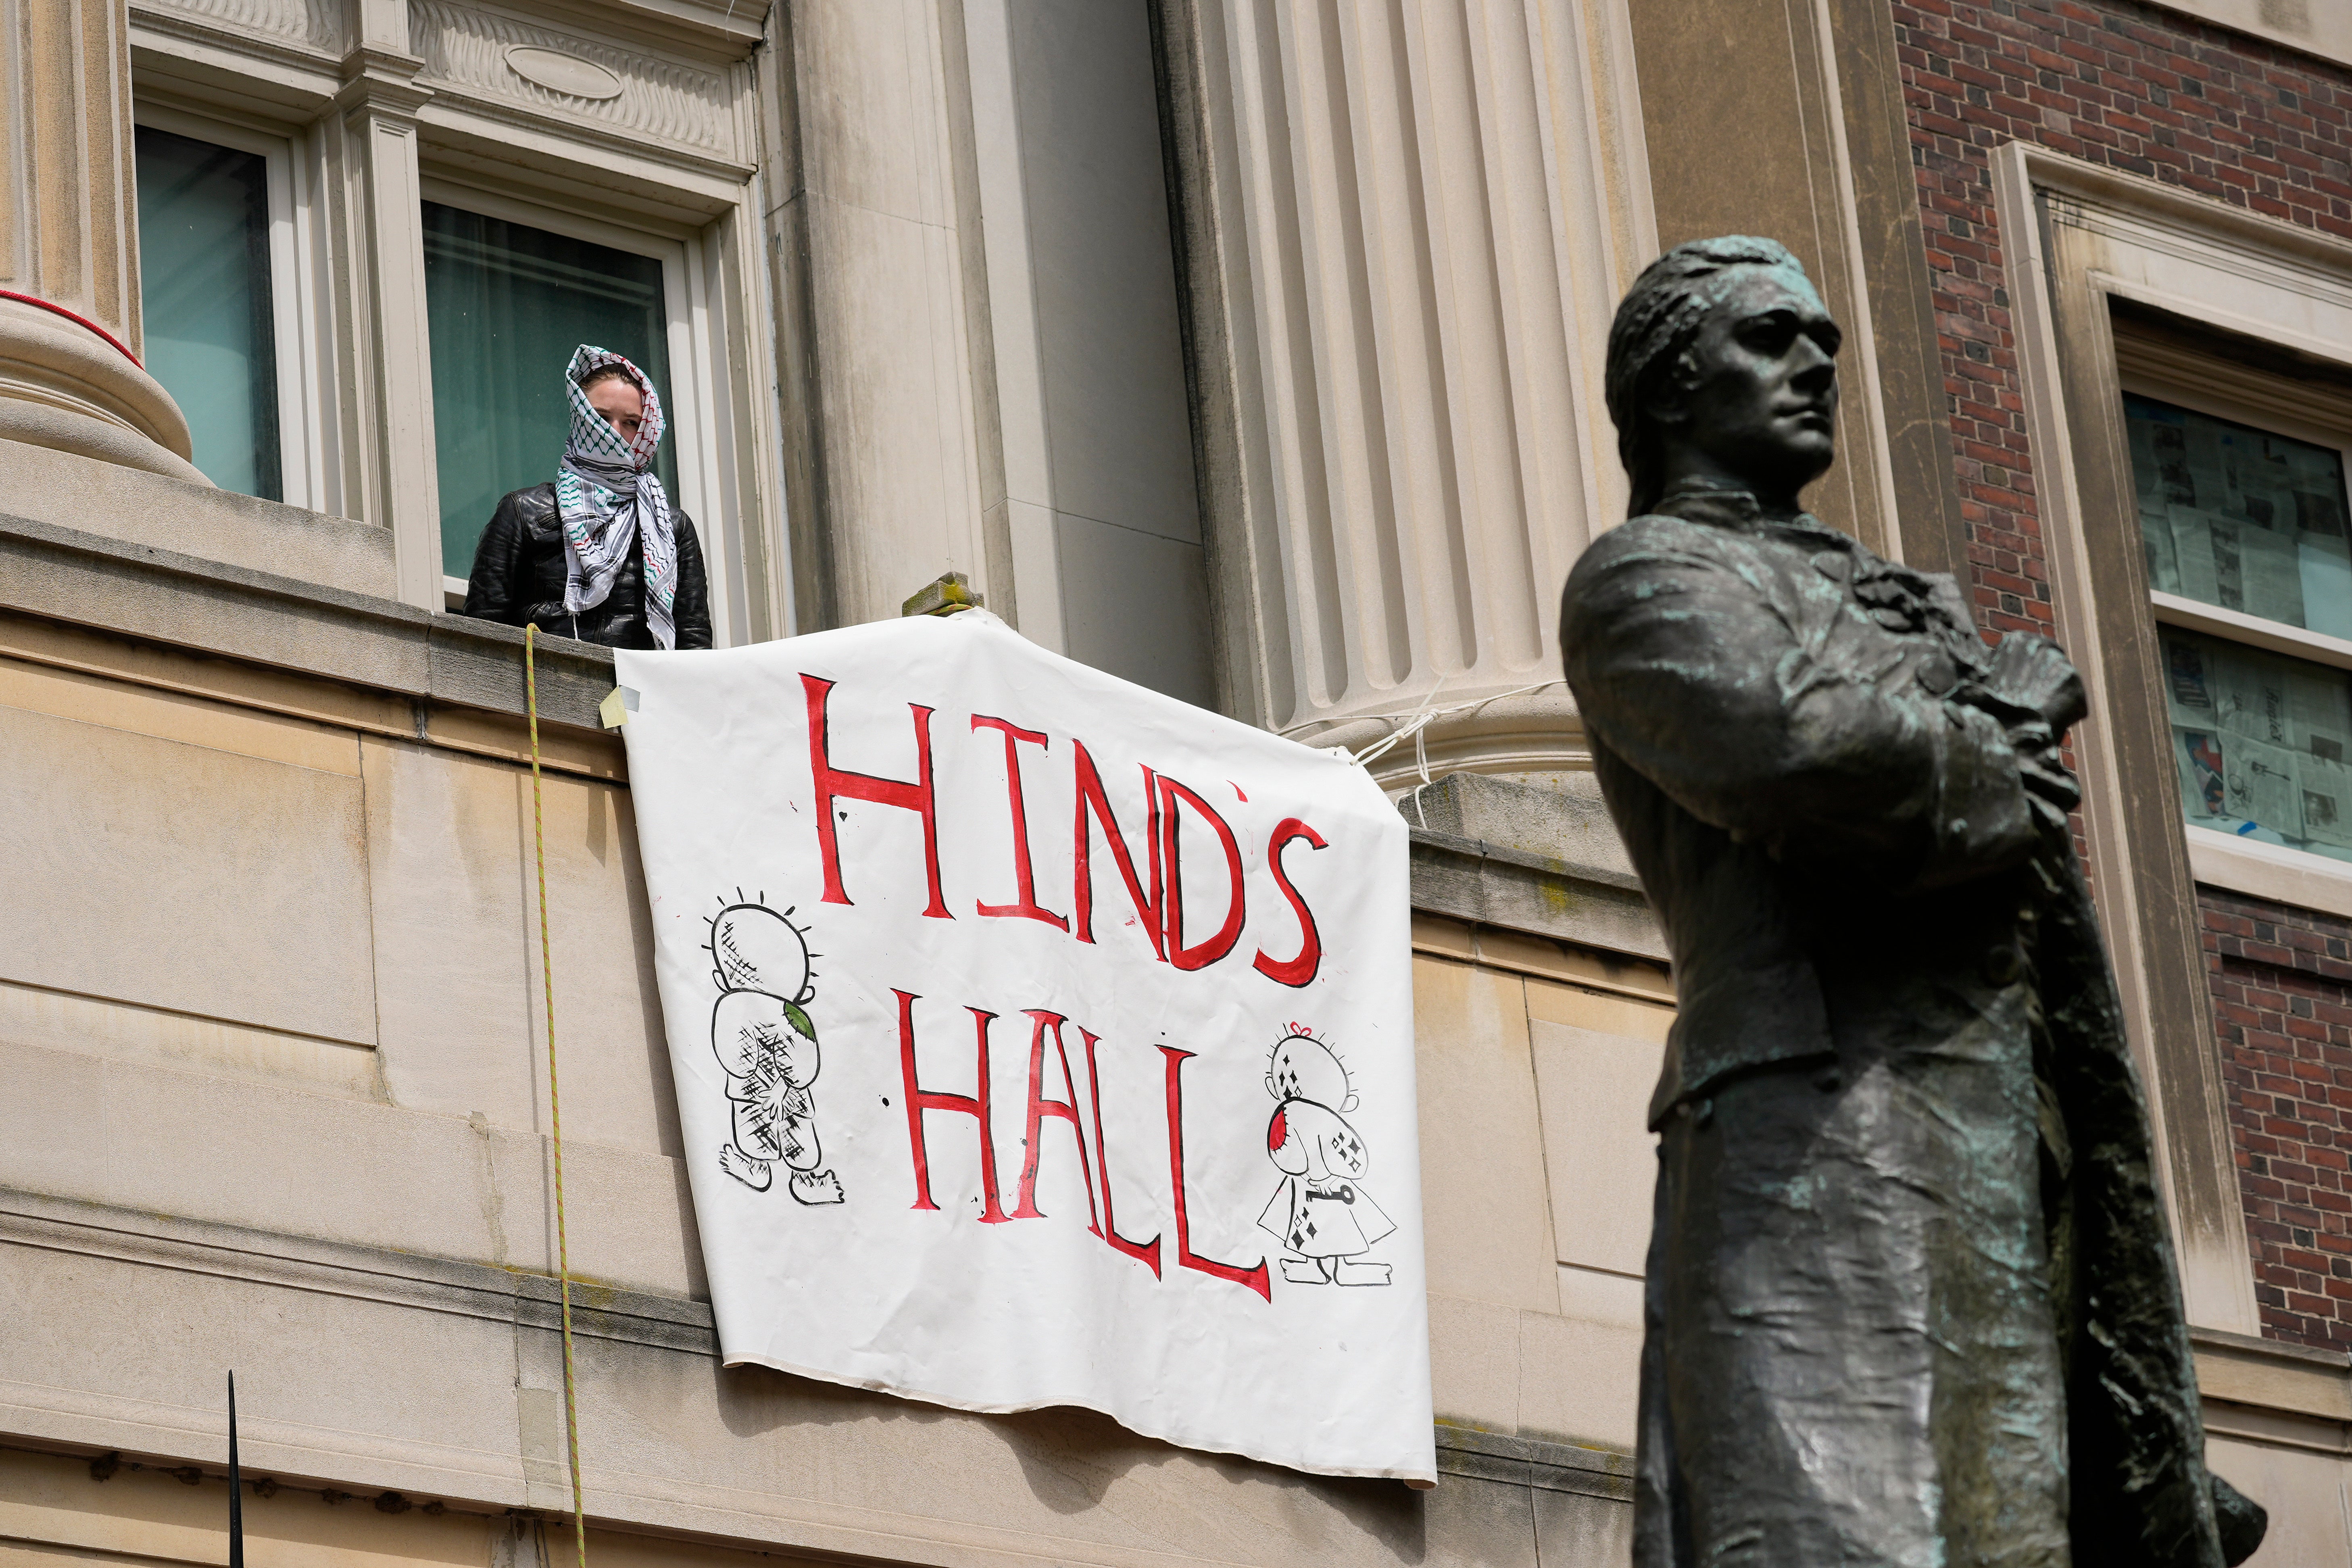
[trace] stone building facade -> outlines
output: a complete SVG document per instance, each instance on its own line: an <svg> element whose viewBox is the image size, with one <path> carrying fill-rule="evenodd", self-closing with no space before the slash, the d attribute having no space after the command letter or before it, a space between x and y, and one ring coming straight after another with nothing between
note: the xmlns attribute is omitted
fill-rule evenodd
<svg viewBox="0 0 2352 1568"><path fill-rule="evenodd" d="M1883 553L1963 577L1987 629L2050 628L2086 668L2083 834L2153 1104L2218 1468L2273 1509L2264 1568L2352 1558L2352 872L2332 819L2334 695L2351 666L2352 8L2303 0L0 0L0 1561L225 1563L225 1371L236 1369L253 1560L387 1559L523 1567L571 1551L521 637L451 612L485 500L552 468L543 400L571 345L592 330L654 370L674 419L666 482L703 531L722 647L881 617L950 571L1039 644L1305 742L1367 749L1413 829L1414 973L1440 1486L1322 1479L1141 1440L1082 1412L977 1417L718 1363L662 1041L623 751L597 720L610 658L557 638L538 656L553 959L590 1550L599 1563L1622 1563L1652 1150L1642 1118L1675 997L1664 949L1600 804L1558 663L1553 598L1571 560L1625 505L1600 380L1613 302L1663 246L1730 230L1789 242L1848 328L1842 460L1812 503ZM2270 739L2182 709L2183 647L2230 680L2305 694ZM2259 791L2196 736L2297 772L2294 795ZM2181 572L2226 539L2234 577ZM2168 439L2207 467L2160 471Z"/></svg>

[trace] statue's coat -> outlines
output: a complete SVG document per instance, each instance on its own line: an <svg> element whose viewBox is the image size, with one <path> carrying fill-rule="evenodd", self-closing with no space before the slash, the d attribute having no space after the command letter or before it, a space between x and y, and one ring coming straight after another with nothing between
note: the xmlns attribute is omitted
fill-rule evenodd
<svg viewBox="0 0 2352 1568"><path fill-rule="evenodd" d="M1561 647L1605 795L1673 950L1680 1006L1651 1117L1663 1140L1659 1212L1649 1277L1636 1556L1643 1568L1853 1563L2222 1568L2222 1523L2242 1527L2252 1506L2210 1478L2178 1277L2152 1172L2148 1116L2064 815L2029 791L2011 736L2020 715L1981 684L1989 658L1951 579L1895 566L1809 518L1766 518L1744 492L1686 488L1593 543L1564 591ZM1796 1238L1784 1255L1723 1229L1750 1215ZM1738 1408L1764 1428L1727 1440L1702 1414ZM1916 1239L1885 1257L1857 1254L1859 1234ZM1717 1154L1748 1147L1775 1169L1725 1169Z"/></svg>

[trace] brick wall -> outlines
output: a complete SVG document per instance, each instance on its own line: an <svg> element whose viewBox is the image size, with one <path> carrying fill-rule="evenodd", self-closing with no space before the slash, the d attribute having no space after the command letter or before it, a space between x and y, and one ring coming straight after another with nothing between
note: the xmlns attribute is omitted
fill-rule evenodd
<svg viewBox="0 0 2352 1568"><path fill-rule="evenodd" d="M2352 924L2211 888L2199 888L2209 982L2213 994L2234 1146L2265 1335L2305 1344L2352 1351Z"/></svg>
<svg viewBox="0 0 2352 1568"><path fill-rule="evenodd" d="M2352 238L2352 71L2131 0L1892 0L1951 417L1972 593L1988 630L2045 629L2053 622L1988 159L1991 148L2019 139L2288 221ZM2352 1096L2352 927L2207 889L2205 931L2265 1332L2279 1339L2352 1349L2352 1186L2345 1181L2346 1115Z"/></svg>
<svg viewBox="0 0 2352 1568"><path fill-rule="evenodd" d="M1947 380L1976 600L1985 625L1997 629L2045 628L2053 622L1987 153L2016 139L2352 238L2352 71L2129 0L1892 0Z"/></svg>

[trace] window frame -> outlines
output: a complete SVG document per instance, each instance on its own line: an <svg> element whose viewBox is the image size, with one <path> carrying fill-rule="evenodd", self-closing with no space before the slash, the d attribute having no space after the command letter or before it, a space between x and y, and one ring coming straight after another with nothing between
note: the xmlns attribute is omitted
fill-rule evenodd
<svg viewBox="0 0 2352 1568"><path fill-rule="evenodd" d="M2218 344L2210 349L2160 342L2155 329L2119 326L2115 335L2117 385L2122 393L2150 397L2195 412L2335 450L2344 466L2348 506L2352 506L2352 393L2321 396L2277 374L2226 357ZM2333 912L2352 913L2352 865L2291 846L2268 844L2196 825L2182 819L2199 879L2229 889ZM2147 592L2154 625L2195 632L2352 673L2352 641L2150 588Z"/></svg>
<svg viewBox="0 0 2352 1568"><path fill-rule="evenodd" d="M725 419L720 386L712 378L718 347L709 342L713 322L704 279L707 269L702 237L691 231L623 225L602 217L551 206L505 189L467 183L428 170L419 182L420 199L661 261L670 385L661 390L679 479L675 503L693 518L708 575L715 647L731 646L737 635L733 618L736 519L722 514L727 489L720 469L719 440ZM441 582L447 609L462 608L467 581L445 574ZM434 527L441 525L436 495Z"/></svg>
<svg viewBox="0 0 2352 1568"><path fill-rule="evenodd" d="M694 513L711 574L714 638L723 646L793 634L801 625L795 604L793 476L807 456L790 434L772 257L771 172L761 169L757 120L761 35L742 21L694 39L609 38L632 58L625 77L664 93L673 64L716 75L719 121L706 124L643 123L607 106L529 102L425 70L414 83L398 72L349 79L335 67L350 41L314 14L305 46L212 31L201 38L143 13L131 17L132 103L139 121L234 146L266 136L265 158L286 148L277 217L292 208L292 268L278 228L271 301L280 355L299 355L299 374L278 364L283 502L387 529L394 542L394 598L434 614L446 609L423 300L420 198L433 199L639 250L649 237L678 243L686 265L665 278L666 302L693 328L667 390L684 443L679 503Z"/></svg>
<svg viewBox="0 0 2352 1568"><path fill-rule="evenodd" d="M328 489L328 458L332 407L323 378L316 249L308 240L313 226L314 185L305 138L264 129L255 122L224 114L201 113L144 97L133 98L133 124L261 156L265 163L281 502L312 510L333 510Z"/></svg>
<svg viewBox="0 0 2352 1568"><path fill-rule="evenodd" d="M2090 714L2073 731L2070 747L2084 790L2079 818L2126 1027L2150 1104L2158 1175L2171 1224L2189 1321L2200 1328L2258 1335L2263 1322L2232 1145L2231 1086L2217 1040L2207 902L2199 886L2326 913L2352 914L2352 880L2320 857L2190 832L2181 803L2156 611L2139 522L2121 383L2139 322L2156 317L2165 347L2227 342L2232 361L2352 388L2352 243L2146 178L2012 139L1990 150L2007 314L2000 341L2013 357L2054 626L2083 671ZM2248 377L2200 370L2184 380L2233 396L2254 385L2263 426L2318 398L2280 408ZM2335 400L2328 419L2347 415L2352 400Z"/></svg>

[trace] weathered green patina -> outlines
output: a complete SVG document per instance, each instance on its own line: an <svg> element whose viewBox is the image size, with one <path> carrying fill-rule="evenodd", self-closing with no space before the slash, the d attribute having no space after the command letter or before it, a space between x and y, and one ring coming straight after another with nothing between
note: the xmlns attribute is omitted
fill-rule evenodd
<svg viewBox="0 0 2352 1568"><path fill-rule="evenodd" d="M1951 580L1888 563L1801 512L1797 493L1832 461L1839 332L1797 262L1772 241L1731 237L1677 247L1645 272L1619 310L1607 381L1636 514L1581 557L1564 591L1561 645L1605 795L1672 948L1681 1008L1651 1115L1662 1158L1647 1284L1634 1557L1642 1568L2222 1566L2260 1542L2262 1511L2207 1473L2191 1352L2152 1164L2147 1115L2067 818L2079 795L2058 743L2084 709L2079 676L2053 642L2016 634L1988 648Z"/></svg>

